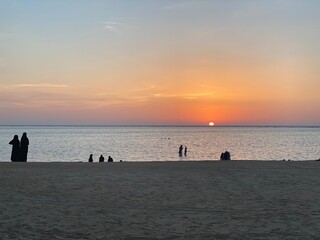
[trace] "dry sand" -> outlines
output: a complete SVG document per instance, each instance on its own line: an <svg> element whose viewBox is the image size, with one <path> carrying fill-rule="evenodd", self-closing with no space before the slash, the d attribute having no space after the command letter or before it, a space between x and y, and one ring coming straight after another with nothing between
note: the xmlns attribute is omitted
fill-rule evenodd
<svg viewBox="0 0 320 240"><path fill-rule="evenodd" d="M232 161L226 162L215 161L207 162L95 163L0 163L0 203L0 239L320 239L320 162L311 161L305 162L290 162Z"/></svg>

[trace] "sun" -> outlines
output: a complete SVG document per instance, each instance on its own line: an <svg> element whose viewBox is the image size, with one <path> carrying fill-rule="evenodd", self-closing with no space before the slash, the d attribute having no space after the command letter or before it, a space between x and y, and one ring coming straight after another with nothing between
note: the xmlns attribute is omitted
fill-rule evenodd
<svg viewBox="0 0 320 240"><path fill-rule="evenodd" d="M214 123L213 122L209 122L209 126L212 127L214 126Z"/></svg>

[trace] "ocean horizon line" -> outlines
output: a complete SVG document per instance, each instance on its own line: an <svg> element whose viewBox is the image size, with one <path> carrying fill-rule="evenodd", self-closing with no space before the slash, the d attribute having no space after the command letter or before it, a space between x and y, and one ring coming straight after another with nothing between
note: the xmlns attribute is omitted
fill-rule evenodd
<svg viewBox="0 0 320 240"><path fill-rule="evenodd" d="M241 125L242 124L228 125L215 125L213 126L197 124L0 124L0 127L199 127L218 128L222 128L227 127L225 128L233 127L264 128L320 128L320 125L266 125L257 125L251 124L245 125L247 124Z"/></svg>

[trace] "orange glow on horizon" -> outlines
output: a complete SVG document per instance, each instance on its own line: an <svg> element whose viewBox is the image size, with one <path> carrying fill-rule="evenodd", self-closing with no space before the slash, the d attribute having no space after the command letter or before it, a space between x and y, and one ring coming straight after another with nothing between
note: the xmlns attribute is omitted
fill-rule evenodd
<svg viewBox="0 0 320 240"><path fill-rule="evenodd" d="M124 1L120 4L116 1L66 1L66 7L62 7L60 1L33 1L33 6L26 8L24 2L6 0L3 7L8 13L4 14L1 22L5 31L0 32L0 40L5 49L0 58L0 124L155 124L208 125L209 120L219 125L264 124L305 124L320 125L320 85L319 76L320 52L318 46L320 32L316 31L319 15L314 9L319 9L320 2L282 1L275 5L266 1L235 1L231 4L227 1L189 1L193 4L180 4L181 0L163 1ZM78 11L88 14L84 18ZM39 9L43 10L43 14L38 14Z"/></svg>

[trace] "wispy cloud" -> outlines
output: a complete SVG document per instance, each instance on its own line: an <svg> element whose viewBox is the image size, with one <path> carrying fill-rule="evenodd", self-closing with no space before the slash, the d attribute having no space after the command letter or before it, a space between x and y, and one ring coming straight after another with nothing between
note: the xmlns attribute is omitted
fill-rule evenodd
<svg viewBox="0 0 320 240"><path fill-rule="evenodd" d="M177 98L191 100L199 99L204 98L214 98L222 94L218 92L208 92L190 93L182 93L178 94L168 93L162 93L158 92L158 93L153 94L153 97L158 98Z"/></svg>
<svg viewBox="0 0 320 240"><path fill-rule="evenodd" d="M185 94L184 97L186 99L193 100L191 99L207 98L214 98L218 96L219 95L221 95L221 93L215 92L202 92L204 93L199 93Z"/></svg>
<svg viewBox="0 0 320 240"><path fill-rule="evenodd" d="M0 84L0 106L2 107L19 106L28 107L51 106L55 104L65 103L70 101L73 97L71 90L68 85L56 84L37 84L25 83L23 84Z"/></svg>
<svg viewBox="0 0 320 240"><path fill-rule="evenodd" d="M167 10L171 10L178 9L193 5L197 2L195 1L186 1L188 2L183 2L171 5L166 6L165 9Z"/></svg>
<svg viewBox="0 0 320 240"><path fill-rule="evenodd" d="M68 85L58 84L13 84L8 86L11 86L9 87L24 88L68 88Z"/></svg>
<svg viewBox="0 0 320 240"><path fill-rule="evenodd" d="M143 91L147 91L156 89L156 87L157 86L153 85L152 86L140 88L130 89L130 91L135 92Z"/></svg>
<svg viewBox="0 0 320 240"><path fill-rule="evenodd" d="M122 22L119 21L119 19L112 19L108 21L100 22L105 26L103 27L109 31L109 32L118 33L124 33L122 32L126 29L131 29L131 26Z"/></svg>
<svg viewBox="0 0 320 240"><path fill-rule="evenodd" d="M71 109L75 110L88 109L97 109L116 106L147 105L155 102L168 101L190 101L215 100L221 93L215 91L211 91L179 92L180 93L173 92L168 89L151 84L147 84L144 86L123 90L105 91L107 92L90 90L83 94L85 87L77 88L71 86L60 84L39 84L25 83L23 84L16 84L0 85L0 107L5 108L15 107L46 109L63 109L67 110Z"/></svg>

